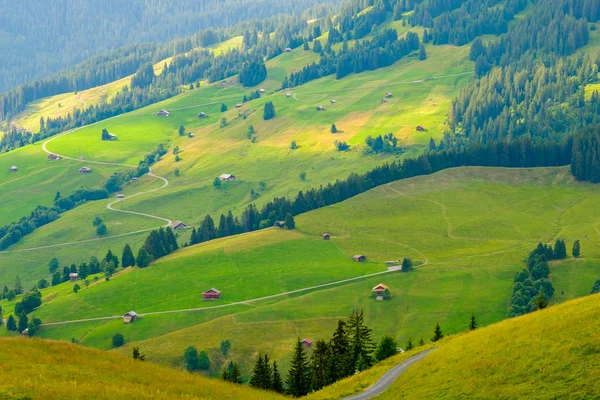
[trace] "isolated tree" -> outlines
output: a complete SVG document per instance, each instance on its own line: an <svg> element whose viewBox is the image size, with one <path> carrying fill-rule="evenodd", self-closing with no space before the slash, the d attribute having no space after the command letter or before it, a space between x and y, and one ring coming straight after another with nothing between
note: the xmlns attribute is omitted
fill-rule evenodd
<svg viewBox="0 0 600 400"><path fill-rule="evenodd" d="M135 258L133 254L132 250L129 244L126 244L123 249L121 261L124 268L131 267L135 266Z"/></svg>
<svg viewBox="0 0 600 400"><path fill-rule="evenodd" d="M227 105L223 103L222 102L220 109L221 112L226 112L228 109Z"/></svg>
<svg viewBox="0 0 600 400"><path fill-rule="evenodd" d="M10 315L7 320L6 327L8 331L15 331L17 330L17 326L14 318L13 315Z"/></svg>
<svg viewBox="0 0 600 400"><path fill-rule="evenodd" d="M184 136L185 134L185 127L182 125L180 125L178 129L178 132L179 136Z"/></svg>
<svg viewBox="0 0 600 400"><path fill-rule="evenodd" d="M419 346L423 346L425 343L423 338L422 336L419 342Z"/></svg>
<svg viewBox="0 0 600 400"><path fill-rule="evenodd" d="M580 257L580 241L576 239L573 245L572 252L573 257L577 258Z"/></svg>
<svg viewBox="0 0 600 400"><path fill-rule="evenodd" d="M293 216L291 213L287 213L284 221L285 227L290 230L296 229L295 228L295 221Z"/></svg>
<svg viewBox="0 0 600 400"><path fill-rule="evenodd" d="M310 364L311 390L316 391L322 389L327 383L326 379L327 369L327 364L330 354L330 350L328 344L323 340L317 340L314 345L310 360Z"/></svg>
<svg viewBox="0 0 600 400"><path fill-rule="evenodd" d="M145 355L143 354L141 354L140 349L138 346L134 346L132 349L132 356L134 360L146 361L145 360Z"/></svg>
<svg viewBox="0 0 600 400"><path fill-rule="evenodd" d="M54 273L59 267L59 260L55 257L54 257L49 261L49 265L48 263L50 273Z"/></svg>
<svg viewBox="0 0 600 400"><path fill-rule="evenodd" d="M76 293L78 293L79 289L80 291L80 286L76 283L73 288L73 292Z"/></svg>
<svg viewBox="0 0 600 400"><path fill-rule="evenodd" d="M227 119L226 117L222 117L220 120L220 127L223 128L227 126Z"/></svg>
<svg viewBox="0 0 600 400"><path fill-rule="evenodd" d="M427 59L427 54L425 48L423 44L420 45L419 54L419 60L423 61Z"/></svg>
<svg viewBox="0 0 600 400"><path fill-rule="evenodd" d="M406 345L406 351L412 350L414 347L414 345L411 338L409 337L408 341Z"/></svg>
<svg viewBox="0 0 600 400"><path fill-rule="evenodd" d="M190 346L185 349L184 354L184 359L187 372L188 371L194 371L199 369L198 352L195 346Z"/></svg>
<svg viewBox="0 0 600 400"><path fill-rule="evenodd" d="M272 373L272 390L278 393L283 393L284 391L283 382L280 374L278 368L278 364L274 360L273 364Z"/></svg>
<svg viewBox="0 0 600 400"><path fill-rule="evenodd" d="M292 140L289 147L292 151L293 150L298 149L298 146L295 140Z"/></svg>
<svg viewBox="0 0 600 400"><path fill-rule="evenodd" d="M111 342L113 347L115 348L123 346L125 344L125 340L123 335L121 333L117 333L113 335L112 338Z"/></svg>
<svg viewBox="0 0 600 400"><path fill-rule="evenodd" d="M472 314L469 325L469 330L475 330L478 326L476 319L474 314Z"/></svg>
<svg viewBox="0 0 600 400"><path fill-rule="evenodd" d="M272 102L270 101L265 103L263 117L264 120L269 120L275 117L276 115L275 108Z"/></svg>
<svg viewBox="0 0 600 400"><path fill-rule="evenodd" d="M310 372L306 358L306 354L299 338L296 343L293 357L286 381L288 388L288 394L289 394L295 397L302 397L309 393L310 389Z"/></svg>
<svg viewBox="0 0 600 400"><path fill-rule="evenodd" d="M330 132L333 134L337 133L338 131L336 126L335 123L331 125Z"/></svg>
<svg viewBox="0 0 600 400"><path fill-rule="evenodd" d="M227 339L220 342L220 349L221 353L226 357L231 347L231 341ZM224 216L223 217L224 219Z"/></svg>
<svg viewBox="0 0 600 400"><path fill-rule="evenodd" d="M567 252L566 245L564 241L565 240L557 240L555 243L554 251L554 255L555 259L565 259L567 256Z"/></svg>
<svg viewBox="0 0 600 400"><path fill-rule="evenodd" d="M22 332L26 329L27 329L29 321L27 316L24 312L19 316L18 327L18 332Z"/></svg>
<svg viewBox="0 0 600 400"><path fill-rule="evenodd" d="M436 342L443 338L444 336L444 334L443 334L440 326L439 323L437 323L434 331L434 335L431 339L432 342Z"/></svg>
<svg viewBox="0 0 600 400"><path fill-rule="evenodd" d="M302 172L299 174L299 178L301 181L305 181L306 179L306 172L302 171L304 172Z"/></svg>
<svg viewBox="0 0 600 400"><path fill-rule="evenodd" d="M386 359L398 353L397 352L398 344L394 338L387 335L383 337L379 343L375 353L375 357L377 361L381 361Z"/></svg>
<svg viewBox="0 0 600 400"><path fill-rule="evenodd" d="M402 271L404 272L408 272L414 269L412 260L409 258L404 258L402 262Z"/></svg>
<svg viewBox="0 0 600 400"><path fill-rule="evenodd" d="M219 188L223 185L222 184L221 180L217 177L213 180L213 185L215 188Z"/></svg>

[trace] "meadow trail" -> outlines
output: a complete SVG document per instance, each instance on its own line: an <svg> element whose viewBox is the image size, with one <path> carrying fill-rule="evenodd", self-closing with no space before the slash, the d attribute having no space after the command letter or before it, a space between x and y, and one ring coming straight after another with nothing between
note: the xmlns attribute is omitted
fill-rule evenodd
<svg viewBox="0 0 600 400"><path fill-rule="evenodd" d="M226 308L235 306L244 305L248 306L252 303L291 295L323 288L370 278L373 277L401 271L402 266L390 266L387 270L365 275L358 276L341 280L326 283L298 289L266 296L229 303L210 307L202 307L183 309L138 313L139 317L177 313L190 312L198 312L210 310ZM123 318L122 315L118 315L75 320L53 322L41 324L40 326L51 326L75 323L108 320Z"/></svg>
<svg viewBox="0 0 600 400"><path fill-rule="evenodd" d="M422 352L411 357L398 364L388 371L373 385L363 392L359 394L344 398L342 400L367 400L378 396L383 392L403 373L413 364L419 362L435 349L431 349Z"/></svg>

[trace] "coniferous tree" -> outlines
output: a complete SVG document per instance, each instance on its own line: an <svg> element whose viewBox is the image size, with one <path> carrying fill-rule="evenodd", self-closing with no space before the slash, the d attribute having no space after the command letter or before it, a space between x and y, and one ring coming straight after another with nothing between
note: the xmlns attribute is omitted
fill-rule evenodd
<svg viewBox="0 0 600 400"><path fill-rule="evenodd" d="M210 360L207 352L205 351L201 351L198 355L198 368L201 370L209 370L210 368Z"/></svg>
<svg viewBox="0 0 600 400"><path fill-rule="evenodd" d="M576 239L573 245L572 252L573 257L577 258L580 257L580 241Z"/></svg>
<svg viewBox="0 0 600 400"><path fill-rule="evenodd" d="M226 112L228 109L227 105L223 103L222 102L220 109L221 112Z"/></svg>
<svg viewBox="0 0 600 400"><path fill-rule="evenodd" d="M14 315L10 315L7 320L6 327L8 331L17 331L17 325L13 316Z"/></svg>
<svg viewBox="0 0 600 400"><path fill-rule="evenodd" d="M259 356L253 370L253 372L249 382L250 386L260 389L267 390L271 390L273 386L272 377L273 372L270 364L269 359L267 354L265 354L264 359L259 353Z"/></svg>
<svg viewBox="0 0 600 400"><path fill-rule="evenodd" d="M444 334L443 334L440 326L439 323L437 323L434 331L434 335L431 339L432 342L436 342L443 338L444 336Z"/></svg>
<svg viewBox="0 0 600 400"><path fill-rule="evenodd" d="M413 343L411 338L409 337L406 347L406 351L412 350L414 347Z"/></svg>
<svg viewBox="0 0 600 400"><path fill-rule="evenodd" d="M350 347L347 335L347 325L345 321L339 320L335 331L332 338L329 343L330 355L327 361L326 380L326 385L330 385L340 379L350 375L354 372L351 367L348 367L348 360L350 351Z"/></svg>
<svg viewBox="0 0 600 400"><path fill-rule="evenodd" d="M559 239L555 242L554 253L554 258L557 259L564 259L568 256L567 255L566 245L564 241Z"/></svg>
<svg viewBox="0 0 600 400"><path fill-rule="evenodd" d="M222 375L222 379L233 383L240 384L242 383L241 374L237 363L232 361L231 360L227 367L223 369Z"/></svg>
<svg viewBox="0 0 600 400"><path fill-rule="evenodd" d="M290 230L296 229L295 228L295 221L293 216L291 213L287 213L284 221L285 227Z"/></svg>
<svg viewBox="0 0 600 400"><path fill-rule="evenodd" d="M310 372L306 358L306 355L300 339L298 339L296 345L290 368L286 381L288 394L289 394L295 397L302 397L309 393L310 389Z"/></svg>
<svg viewBox="0 0 600 400"><path fill-rule="evenodd" d="M136 265L140 268L144 268L148 266L151 262L152 258L148 253L145 248L143 248L143 247L139 249L138 254L136 258Z"/></svg>
<svg viewBox="0 0 600 400"><path fill-rule="evenodd" d="M310 359L311 391L316 391L322 389L326 384L327 365L330 354L330 350L328 344L323 340L317 340L314 345Z"/></svg>
<svg viewBox="0 0 600 400"><path fill-rule="evenodd" d="M23 312L19 317L18 326L18 332L23 332L26 328L27 330L29 320L28 319L27 315Z"/></svg>
<svg viewBox="0 0 600 400"><path fill-rule="evenodd" d="M426 60L427 58L427 54L425 48L423 44L420 45L419 54L419 60L422 61Z"/></svg>
<svg viewBox="0 0 600 400"><path fill-rule="evenodd" d="M280 374L278 368L278 363L274 361L273 363L273 367L272 372L273 370L272 381L272 390L278 393L283 393L284 391L283 382Z"/></svg>
<svg viewBox="0 0 600 400"><path fill-rule="evenodd" d="M126 244L123 250L121 261L122 261L122 265L124 268L131 267L135 266L135 258L133 254L132 250L129 244ZM85 280L85 277L81 277L84 278Z"/></svg>
<svg viewBox="0 0 600 400"><path fill-rule="evenodd" d="M333 134L337 133L338 131L336 126L335 123L331 125L330 133L331 132Z"/></svg>
<svg viewBox="0 0 600 400"><path fill-rule="evenodd" d="M423 346L425 343L423 338L422 336L419 342L419 346Z"/></svg>
<svg viewBox="0 0 600 400"><path fill-rule="evenodd" d="M534 302L535 308L537 310L545 309L548 305L548 301L546 299L545 294L543 288L541 288Z"/></svg>
<svg viewBox="0 0 600 400"><path fill-rule="evenodd" d="M398 344L395 339L390 336L385 335L381 340L377 348L375 353L375 357L377 361L381 361L386 359L396 354L397 352Z"/></svg>
<svg viewBox="0 0 600 400"><path fill-rule="evenodd" d="M363 311L354 310L348 320L348 332L350 349L349 366L354 371L358 370L361 371L370 367L373 363L373 359L372 354L374 350L375 346L371 338L371 332L373 331L364 324L364 320Z"/></svg>
<svg viewBox="0 0 600 400"><path fill-rule="evenodd" d="M190 346L184 350L184 359L186 367L186 370L191 372L196 370L199 369L198 356L198 352L195 346Z"/></svg>
<svg viewBox="0 0 600 400"><path fill-rule="evenodd" d="M24 293L24 291L21 280L19 276L17 276L15 280L15 285L14 290L17 295L20 294Z"/></svg>
<svg viewBox="0 0 600 400"><path fill-rule="evenodd" d="M263 117L264 120L269 120L275 117L276 115L275 108L272 102L270 101L265 103Z"/></svg>
<svg viewBox="0 0 600 400"><path fill-rule="evenodd" d="M469 325L469 330L475 330L478 326L476 319L474 314L472 314Z"/></svg>
<svg viewBox="0 0 600 400"><path fill-rule="evenodd" d="M412 260L409 258L404 258L402 262L402 271L404 272L408 272L414 269Z"/></svg>

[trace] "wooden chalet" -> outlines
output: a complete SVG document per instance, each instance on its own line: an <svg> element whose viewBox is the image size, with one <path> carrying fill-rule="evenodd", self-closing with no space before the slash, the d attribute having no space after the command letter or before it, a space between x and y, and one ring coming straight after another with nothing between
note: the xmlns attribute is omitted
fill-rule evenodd
<svg viewBox="0 0 600 400"><path fill-rule="evenodd" d="M330 240L330 234L326 233L325 232L322 236L324 240Z"/></svg>
<svg viewBox="0 0 600 400"><path fill-rule="evenodd" d="M292 94L290 93L286 93L286 97L288 98L292 97Z"/></svg>
<svg viewBox="0 0 600 400"><path fill-rule="evenodd" d="M186 229L187 227L188 226L184 223L180 221L174 221L171 226L172 226L172 229L175 230Z"/></svg>
<svg viewBox="0 0 600 400"><path fill-rule="evenodd" d="M28 328L27 328L20 333L24 336L29 336L29 332Z"/></svg>
<svg viewBox="0 0 600 400"><path fill-rule="evenodd" d="M73 282L77 281L79 276L78 277L78 273L70 273L69 275L69 279L72 283Z"/></svg>
<svg viewBox="0 0 600 400"><path fill-rule="evenodd" d="M138 316L136 312L135 311L131 311L123 315L123 319L124 323L130 323L134 322L137 318Z"/></svg>
<svg viewBox="0 0 600 400"><path fill-rule="evenodd" d="M362 255L357 255L353 256L354 261L359 262L364 262L366 260L366 256Z"/></svg>
<svg viewBox="0 0 600 400"><path fill-rule="evenodd" d="M131 181L137 181L138 179L138 177L133 177L132 176Z"/></svg>
<svg viewBox="0 0 600 400"><path fill-rule="evenodd" d="M9 169L9 171L14 172L15 172L19 169L15 166L11 166Z"/></svg>
<svg viewBox="0 0 600 400"><path fill-rule="evenodd" d="M330 102L333 104L337 103L336 102L335 98L334 100L333 98Z"/></svg>
<svg viewBox="0 0 600 400"><path fill-rule="evenodd" d="M292 50L292 49L288 47L283 50L286 52L291 52Z"/></svg>
<svg viewBox="0 0 600 400"><path fill-rule="evenodd" d="M108 133L108 140L114 140L118 137L114 134Z"/></svg>
<svg viewBox="0 0 600 400"><path fill-rule="evenodd" d="M261 88L260 90L259 88L259 93L262 93L260 94L265 93L265 89Z"/></svg>
<svg viewBox="0 0 600 400"><path fill-rule="evenodd" d="M318 111L323 111L326 109L322 106L317 106L316 109Z"/></svg>
<svg viewBox="0 0 600 400"><path fill-rule="evenodd" d="M61 158L60 155L52 153L48 155L47 159L50 160L59 160Z"/></svg>
<svg viewBox="0 0 600 400"><path fill-rule="evenodd" d="M274 227L278 228L282 228L285 227L285 221L277 221L274 223Z"/></svg>
<svg viewBox="0 0 600 400"><path fill-rule="evenodd" d="M170 116L170 112L168 110L162 109L164 110L159 111L156 115L160 117L168 117Z"/></svg>
<svg viewBox="0 0 600 400"><path fill-rule="evenodd" d="M416 127L416 130L420 132L423 132L427 130L422 126L420 125Z"/></svg>
<svg viewBox="0 0 600 400"><path fill-rule="evenodd" d="M236 108L240 108L244 105L241 103L239 103L235 105Z"/></svg>
<svg viewBox="0 0 600 400"><path fill-rule="evenodd" d="M117 194L116 197L118 199L124 199L125 197L125 195L123 194Z"/></svg>
<svg viewBox="0 0 600 400"><path fill-rule="evenodd" d="M390 98L394 96L392 94L391 92L387 92L385 95L386 98Z"/></svg>
<svg viewBox="0 0 600 400"><path fill-rule="evenodd" d="M220 298L221 292L218 290L214 288L212 288L202 293L202 298L205 300L215 300Z"/></svg>
<svg viewBox="0 0 600 400"><path fill-rule="evenodd" d="M377 285L371 290L374 292L379 296L382 296L384 291L389 288L387 286L381 283Z"/></svg>
<svg viewBox="0 0 600 400"><path fill-rule="evenodd" d="M313 342L312 340L308 338L304 338L301 342L301 346L302 345L304 349L308 349L312 347Z"/></svg>
<svg viewBox="0 0 600 400"><path fill-rule="evenodd" d="M202 112L201 111L198 115L198 118L206 118L208 117L206 113Z"/></svg>
<svg viewBox="0 0 600 400"><path fill-rule="evenodd" d="M219 180L224 181L232 181L236 179L234 175L228 174L223 174L219 176Z"/></svg>
<svg viewBox="0 0 600 400"><path fill-rule="evenodd" d="M92 172L91 168L87 167L83 167L79 169L79 172L82 173L90 173Z"/></svg>
<svg viewBox="0 0 600 400"><path fill-rule="evenodd" d="M387 103L388 101L388 99L384 98L382 100L381 98L381 103Z"/></svg>

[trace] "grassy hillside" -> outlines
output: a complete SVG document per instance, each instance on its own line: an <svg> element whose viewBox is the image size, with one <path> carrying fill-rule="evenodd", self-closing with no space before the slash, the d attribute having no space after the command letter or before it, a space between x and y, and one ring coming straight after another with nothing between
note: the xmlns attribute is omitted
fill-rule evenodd
<svg viewBox="0 0 600 400"><path fill-rule="evenodd" d="M340 204L311 212L297 218L297 231L267 230L225 239L183 249L144 270L134 270L74 294L70 284L44 290L45 304L34 313L45 322L118 315L132 309L142 313L209 306L207 311L149 315L126 327L119 319L44 327L40 332L43 337L80 340L82 344L105 349L110 349L110 337L117 332L123 333L131 346L135 341L146 351L149 360L180 367L183 350L190 344L209 351L218 359L218 343L229 338L246 374L250 372L253 354L266 351L287 365L292 343L298 337L326 338L333 330L337 319L345 317L355 308L364 308L367 323L374 328L376 337L390 333L403 344L409 339L428 338L435 323L439 322L448 334L463 331L472 312L482 324L489 324L505 318L514 274L523 267L523 260L538 241L550 242L558 238L566 239L568 248L576 238L582 241L583 260L567 260L551 266L551 278L556 290L553 303L586 294L600 274L597 225L600 221L590 217L600 204L597 186L573 182L566 168L517 169L459 168L428 176L409 179L374 189ZM220 308L213 307L356 276L385 271L384 261L408 257L422 264L411 274L392 273L266 300ZM393 299L387 302L375 302L368 297L370 289L381 281L392 289ZM223 291L223 300L207 303L200 300L200 292L214 286ZM369 259L363 265L351 261L351 255L364 253ZM267 341L253 340L267 332L273 336ZM324 232L332 233L331 241L323 241L320 236Z"/></svg>
<svg viewBox="0 0 600 400"><path fill-rule="evenodd" d="M219 380L211 380L201 376L158 366L151 363L136 361L132 358L84 348L77 345L50 341L0 338L0 344L5 354L11 355L3 361L3 378L0 382L0 396L4 399L39 399L43 398L62 399L72 398L83 399L246 399L278 399L283 397L272 394L254 390L246 386L229 384Z"/></svg>
<svg viewBox="0 0 600 400"><path fill-rule="evenodd" d="M444 399L467 398L491 399L506 398L546 399L553 398L588 399L600 397L600 344L597 336L600 317L600 294L575 300L525 316L509 320L466 334L451 338L441 343L438 349L410 368L382 395L381 399Z"/></svg>

